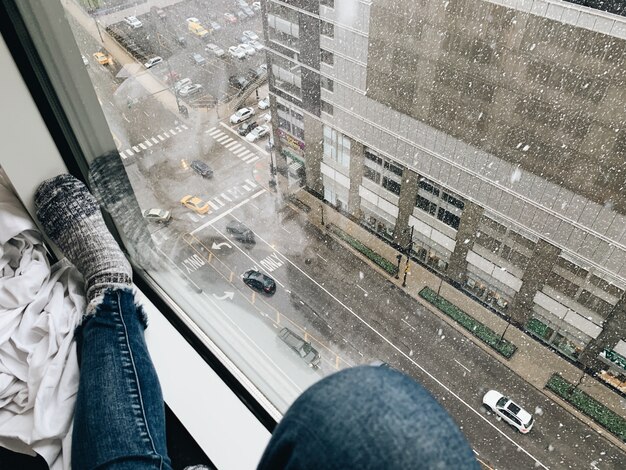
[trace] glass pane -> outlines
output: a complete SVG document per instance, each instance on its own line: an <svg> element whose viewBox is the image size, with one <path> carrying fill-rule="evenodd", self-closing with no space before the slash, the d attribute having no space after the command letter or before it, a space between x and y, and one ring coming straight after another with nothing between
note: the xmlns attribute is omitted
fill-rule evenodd
<svg viewBox="0 0 626 470"><path fill-rule="evenodd" d="M205 0L165 2L124 0L56 2L61 17L48 20L72 32L78 47L43 34L43 18L30 18L29 28L46 54L41 56L75 105L98 101L109 129L96 128L85 138L100 142L101 132L117 145L113 155L92 163L92 171L108 171L100 191L114 200L108 207L125 235L130 254L280 413L308 386L336 370L378 359L413 376L442 400L477 450L491 465L508 469L513 454L519 468L626 467L623 453L600 435L536 389L564 379L615 414L623 417L621 396L626 277L626 200L623 196L626 154L625 20L615 2L536 2L469 0L438 2L391 0L216 2ZM502 424L475 412L490 389L499 389L537 418L524 453L503 436ZM275 279L276 293L263 293L264 282L245 284L240 276L250 268ZM171 211L168 225L141 213L152 209ZM561 424L580 440L557 439ZM91 88L75 85L74 75L90 79ZM232 221L242 223L253 237L233 230ZM200 198L196 205L182 202L187 195Z"/></svg>

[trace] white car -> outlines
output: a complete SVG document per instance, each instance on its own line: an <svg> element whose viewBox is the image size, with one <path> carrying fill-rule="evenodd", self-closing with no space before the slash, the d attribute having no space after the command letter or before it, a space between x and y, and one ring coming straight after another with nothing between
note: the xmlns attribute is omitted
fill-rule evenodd
<svg viewBox="0 0 626 470"><path fill-rule="evenodd" d="M258 41L254 40L249 43L256 51L260 51L264 49L264 45Z"/></svg>
<svg viewBox="0 0 626 470"><path fill-rule="evenodd" d="M266 122L270 122L271 120L271 113L270 112L263 114L260 118Z"/></svg>
<svg viewBox="0 0 626 470"><path fill-rule="evenodd" d="M239 59L245 59L246 57L246 52L243 50L238 46L230 46L228 50L229 50L229 54L233 57Z"/></svg>
<svg viewBox="0 0 626 470"><path fill-rule="evenodd" d="M192 85L187 85L182 87L178 92L181 97L185 97L189 96L193 94L200 93L204 87L200 84L190 84Z"/></svg>
<svg viewBox="0 0 626 470"><path fill-rule="evenodd" d="M259 109L264 110L269 108L270 106L270 104L269 97L265 97L265 98L259 101L258 104Z"/></svg>
<svg viewBox="0 0 626 470"><path fill-rule="evenodd" d="M142 27L142 23L137 17L133 16L129 16L124 18L124 22L129 26L134 29L136 29Z"/></svg>
<svg viewBox="0 0 626 470"><path fill-rule="evenodd" d="M205 46L205 51L213 54L217 57L222 57L225 55L225 51L221 48L215 44L210 43Z"/></svg>
<svg viewBox="0 0 626 470"><path fill-rule="evenodd" d="M243 35L251 40L258 40L259 38L259 37L255 32L250 30L245 30L247 31L243 31Z"/></svg>
<svg viewBox="0 0 626 470"><path fill-rule="evenodd" d="M483 396L483 404L487 409L492 411L502 418L507 423L514 427L520 432L524 434L528 433L532 428L534 423L534 419L532 415L515 403L509 398L494 390L490 390Z"/></svg>
<svg viewBox="0 0 626 470"><path fill-rule="evenodd" d="M186 19L187 24L188 23L195 23L200 24L200 20L198 18L192 17L190 17Z"/></svg>
<svg viewBox="0 0 626 470"><path fill-rule="evenodd" d="M189 78L184 78L174 83L173 87L176 92L180 91L183 87L187 86L192 84L192 80Z"/></svg>
<svg viewBox="0 0 626 470"><path fill-rule="evenodd" d="M251 8L255 11L260 11L261 9L261 3L258 1L256 1L251 4Z"/></svg>
<svg viewBox="0 0 626 470"><path fill-rule="evenodd" d="M240 44L238 47L242 50L248 55L251 56L256 54L256 52L255 48L248 44Z"/></svg>
<svg viewBox="0 0 626 470"><path fill-rule="evenodd" d="M230 116L230 121L233 125L244 121L252 117L255 113L254 108L245 107L240 109Z"/></svg>
<svg viewBox="0 0 626 470"><path fill-rule="evenodd" d="M265 136L269 133L269 127L266 125L262 125L256 127L249 133L245 137L248 142L254 142L259 139Z"/></svg>
<svg viewBox="0 0 626 470"><path fill-rule="evenodd" d="M212 21L209 23L212 30L214 31L218 31L222 28L220 24L215 21Z"/></svg>
<svg viewBox="0 0 626 470"><path fill-rule="evenodd" d="M158 56L156 56L150 59L143 65L148 69L162 62L164 62L163 61L162 57Z"/></svg>

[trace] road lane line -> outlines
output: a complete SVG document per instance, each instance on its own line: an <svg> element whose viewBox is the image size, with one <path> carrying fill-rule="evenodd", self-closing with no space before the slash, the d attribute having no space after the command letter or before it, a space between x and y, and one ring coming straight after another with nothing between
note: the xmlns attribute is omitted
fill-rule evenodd
<svg viewBox="0 0 626 470"><path fill-rule="evenodd" d="M224 135L216 139L218 141L216 142L222 143L229 139L231 139L226 135Z"/></svg>
<svg viewBox="0 0 626 470"><path fill-rule="evenodd" d="M222 140L220 140L220 143L225 146L227 144L234 141L235 140L231 138L227 136L226 135L226 139Z"/></svg>
<svg viewBox="0 0 626 470"><path fill-rule="evenodd" d="M216 203L220 205L220 207L224 206L226 204L222 202L218 197L214 197L213 199Z"/></svg>
<svg viewBox="0 0 626 470"><path fill-rule="evenodd" d="M457 360L455 358L454 361L468 372L471 372L471 370L466 367Z"/></svg>
<svg viewBox="0 0 626 470"><path fill-rule="evenodd" d="M229 214L236 209L244 205L249 202L253 198L254 198L267 191L265 189L261 189L256 193L249 198L246 198L236 205L220 214L220 215L215 217L192 231L189 233L192 235L211 225L215 222L219 220Z"/></svg>
<svg viewBox="0 0 626 470"><path fill-rule="evenodd" d="M249 151L244 147L242 148L237 150L235 153L237 156L241 157L241 155Z"/></svg>
<svg viewBox="0 0 626 470"><path fill-rule="evenodd" d="M158 136L157 134L157 138L161 141L164 141L165 139L163 136L159 134Z"/></svg>
<svg viewBox="0 0 626 470"><path fill-rule="evenodd" d="M241 158L245 158L251 154L252 154L252 152L246 149L247 150L240 155Z"/></svg>
<svg viewBox="0 0 626 470"><path fill-rule="evenodd" d="M232 202L232 199L227 196L223 193L221 193L220 196L221 197L227 201L230 202Z"/></svg>
<svg viewBox="0 0 626 470"><path fill-rule="evenodd" d="M159 142L156 138L152 137L151 140L152 140L154 144L158 144Z"/></svg>
<svg viewBox="0 0 626 470"><path fill-rule="evenodd" d="M139 153L141 150L136 146L132 146L132 149L137 153Z"/></svg>
<svg viewBox="0 0 626 470"><path fill-rule="evenodd" d="M216 128L217 127L212 127L214 128L211 128L204 132L209 133L215 130Z"/></svg>
<svg viewBox="0 0 626 470"><path fill-rule="evenodd" d="M128 156L132 156L134 154L132 150L130 149L126 149L125 152Z"/></svg>
<svg viewBox="0 0 626 470"><path fill-rule="evenodd" d="M232 142L228 144L224 147L230 150L230 149L240 145L235 141Z"/></svg>
<svg viewBox="0 0 626 470"><path fill-rule="evenodd" d="M166 138L169 138L170 136L167 131L164 131L163 133Z"/></svg>
<svg viewBox="0 0 626 470"><path fill-rule="evenodd" d="M291 232L288 230L283 226L281 226L281 229L290 234Z"/></svg>
<svg viewBox="0 0 626 470"><path fill-rule="evenodd" d="M219 206L216 205L216 204L209 200L210 201L207 201L210 206L215 210L219 210Z"/></svg>
<svg viewBox="0 0 626 470"><path fill-rule="evenodd" d="M278 254L327 294L371 331L421 371L442 388L455 398L504 438L517 447L522 452L535 461L536 465L548 470L550 469L540 461L518 443L503 432L494 424L452 390L422 366L416 362L413 358L403 351L384 335L377 330L359 315L310 276L277 249L273 248L274 252ZM270 247L272 246L268 242L255 232L256 237Z"/></svg>
<svg viewBox="0 0 626 470"><path fill-rule="evenodd" d="M249 192L251 189L251 188L246 185L242 185L243 189L244 189Z"/></svg>
<svg viewBox="0 0 626 470"><path fill-rule="evenodd" d="M414 331L415 329L415 327L414 327L403 318L401 320L406 324Z"/></svg>
<svg viewBox="0 0 626 470"><path fill-rule="evenodd" d="M169 130L172 135L176 135L178 133L173 129L171 129Z"/></svg>
<svg viewBox="0 0 626 470"><path fill-rule="evenodd" d="M234 143L236 144L231 147L230 148L231 152L236 152L236 151L241 149L242 145L238 143Z"/></svg>
<svg viewBox="0 0 626 470"><path fill-rule="evenodd" d="M252 158L246 161L247 165L248 164L255 162L257 159L258 161L260 157L256 156L253 157L255 158Z"/></svg>
<svg viewBox="0 0 626 470"><path fill-rule="evenodd" d="M258 185L257 184L249 179L246 179L245 182L253 188L254 188Z"/></svg>
<svg viewBox="0 0 626 470"><path fill-rule="evenodd" d="M142 143L137 144L144 150L147 150L147 147Z"/></svg>
<svg viewBox="0 0 626 470"><path fill-rule="evenodd" d="M368 293L368 291L364 289L364 288L357 284L355 284L356 286L364 292L365 292L366 296Z"/></svg>
<svg viewBox="0 0 626 470"><path fill-rule="evenodd" d="M324 261L327 262L327 260L319 254L317 252L316 255Z"/></svg>
<svg viewBox="0 0 626 470"><path fill-rule="evenodd" d="M145 140L145 144L149 147L153 146L153 145L149 140Z"/></svg>

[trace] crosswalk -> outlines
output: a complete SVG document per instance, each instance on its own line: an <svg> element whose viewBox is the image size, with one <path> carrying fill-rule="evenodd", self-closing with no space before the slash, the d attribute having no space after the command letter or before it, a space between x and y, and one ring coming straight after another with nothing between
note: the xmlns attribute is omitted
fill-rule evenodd
<svg viewBox="0 0 626 470"><path fill-rule="evenodd" d="M214 127L206 131L206 133L232 153L247 164L253 163L260 159L255 153L249 150L235 139L231 137L220 129L215 127Z"/></svg>
<svg viewBox="0 0 626 470"><path fill-rule="evenodd" d="M146 139L146 140L130 147L118 153L123 160L140 153L149 149L149 148L162 142L189 129L186 125L182 124L181 125L161 132L161 133Z"/></svg>

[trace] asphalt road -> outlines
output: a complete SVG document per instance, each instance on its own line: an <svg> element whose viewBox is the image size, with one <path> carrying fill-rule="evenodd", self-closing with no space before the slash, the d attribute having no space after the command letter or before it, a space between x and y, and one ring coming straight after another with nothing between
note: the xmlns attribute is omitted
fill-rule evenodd
<svg viewBox="0 0 626 470"><path fill-rule="evenodd" d="M168 226L151 226L154 243L176 269L202 289L202 295L215 306L215 319L238 327L263 366L257 373L280 384L287 398L280 408L316 379L339 368L380 359L418 379L448 410L466 433L480 460L495 468L626 468L626 455L527 383L396 287L383 276L324 233L309 225L303 215L286 205L268 187L268 160L263 141L257 147L242 140L223 122L208 128L182 120L162 107L157 96L145 96L129 107L126 98L133 81L116 79L110 70L93 62L90 48L97 50L98 43L87 36L78 39L90 61L89 72L119 148L146 145L124 161L141 208L159 207L172 210L173 220ZM528 435L518 434L481 408L481 397L491 387L509 395L535 415L536 425ZM313 370L272 335L258 333L262 331L276 332L285 325L308 339L323 356L320 370ZM255 293L241 282L240 273L254 266L272 276L279 283L276 295L268 297ZM256 244L244 245L228 236L225 227L230 220L241 220L255 232ZM202 217L179 205L180 198L189 193L210 203L210 212ZM194 158L207 162L215 171L213 179L203 179L188 167ZM179 14L202 16L192 8ZM179 24L174 14L167 20ZM177 51L182 61L187 51Z"/></svg>

